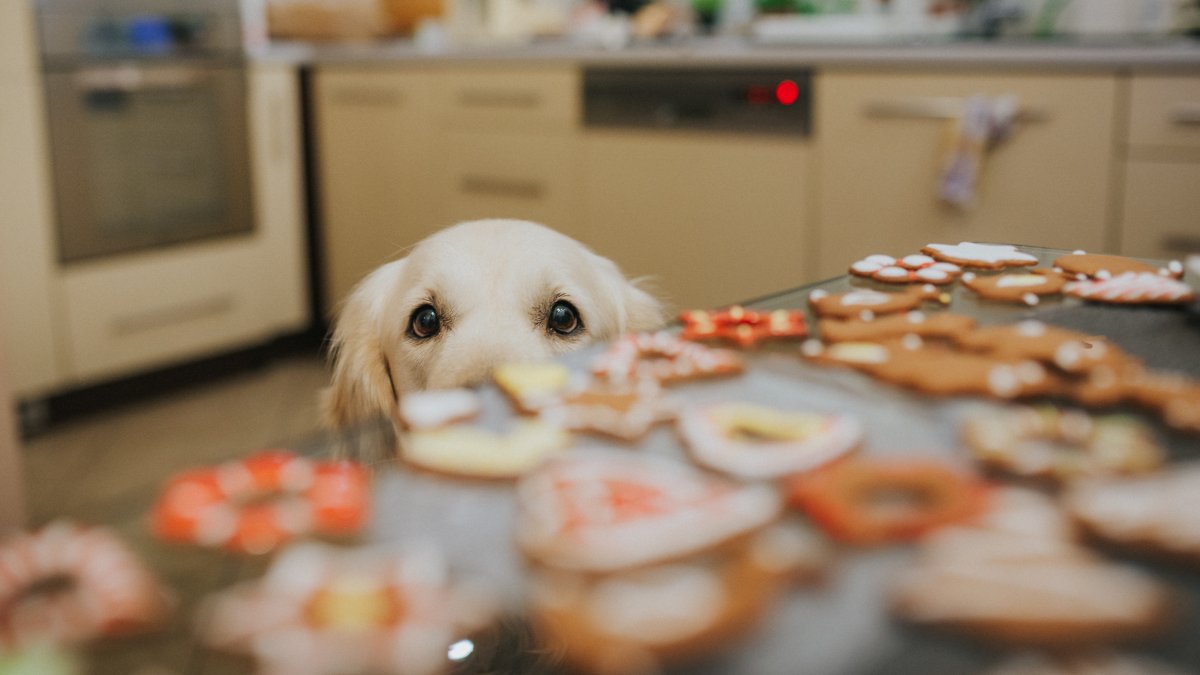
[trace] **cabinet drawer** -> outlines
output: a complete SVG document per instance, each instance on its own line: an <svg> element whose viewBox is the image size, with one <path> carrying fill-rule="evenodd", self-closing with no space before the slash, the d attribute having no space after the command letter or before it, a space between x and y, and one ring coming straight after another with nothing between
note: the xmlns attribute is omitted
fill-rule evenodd
<svg viewBox="0 0 1200 675"><path fill-rule="evenodd" d="M569 130L577 127L579 118L579 74L575 67L547 66L518 68L504 67L481 67L468 70L450 70L440 82L439 96L445 124L450 128L478 131L526 131Z"/></svg>
<svg viewBox="0 0 1200 675"><path fill-rule="evenodd" d="M1135 148L1186 148L1200 152L1200 77L1135 77L1132 82L1129 144Z"/></svg>
<svg viewBox="0 0 1200 675"><path fill-rule="evenodd" d="M518 134L487 134L456 132L447 134L447 167L443 187L451 221L485 218L521 218L539 222L572 236L579 236L577 173L574 160L577 143L574 136L535 137Z"/></svg>
<svg viewBox="0 0 1200 675"><path fill-rule="evenodd" d="M1126 175L1126 189L1121 226L1121 252L1126 255L1169 259L1179 259L1190 253L1200 254L1200 185L1200 163L1134 161L1129 163Z"/></svg>
<svg viewBox="0 0 1200 675"><path fill-rule="evenodd" d="M67 269L62 278L67 321L68 349L75 377L83 381L132 372L237 346L244 346L264 337L272 328L262 316L270 315L256 289L261 273L252 244L232 244L119 259Z"/></svg>

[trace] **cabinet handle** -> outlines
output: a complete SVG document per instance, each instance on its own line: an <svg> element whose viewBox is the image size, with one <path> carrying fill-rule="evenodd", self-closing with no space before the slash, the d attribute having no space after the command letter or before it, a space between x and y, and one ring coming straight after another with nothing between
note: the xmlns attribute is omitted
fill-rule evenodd
<svg viewBox="0 0 1200 675"><path fill-rule="evenodd" d="M1170 120L1172 124L1183 126L1195 126L1200 125L1200 104L1184 104L1176 107L1170 114Z"/></svg>
<svg viewBox="0 0 1200 675"><path fill-rule="evenodd" d="M403 103L404 96L396 90L370 87L340 87L333 90L331 97L334 103L349 105L356 105L378 107L395 107Z"/></svg>
<svg viewBox="0 0 1200 675"><path fill-rule="evenodd" d="M963 98L949 97L918 97L868 102L863 108L867 117L879 119L923 119L944 120L957 119L962 115L966 102ZM1051 118L1046 110L1039 108L1021 107L1015 114L1015 120L1021 122L1044 122Z"/></svg>
<svg viewBox="0 0 1200 675"><path fill-rule="evenodd" d="M231 294L226 294L181 305L148 311L115 319L111 324L111 332L117 336L126 336L175 324L198 320L228 313L234 308L235 303Z"/></svg>
<svg viewBox="0 0 1200 675"><path fill-rule="evenodd" d="M1174 253L1200 253L1200 236L1175 234L1166 236L1161 240L1160 249Z"/></svg>
<svg viewBox="0 0 1200 675"><path fill-rule="evenodd" d="M468 90L460 92L458 99L461 106L469 107L506 108L528 109L538 107L541 103L541 97L537 92L523 91L485 90Z"/></svg>
<svg viewBox="0 0 1200 675"><path fill-rule="evenodd" d="M461 181L461 190L466 193L481 195L526 199L540 199L546 190L541 182L534 180L525 180L500 177L478 176L469 175L463 177Z"/></svg>

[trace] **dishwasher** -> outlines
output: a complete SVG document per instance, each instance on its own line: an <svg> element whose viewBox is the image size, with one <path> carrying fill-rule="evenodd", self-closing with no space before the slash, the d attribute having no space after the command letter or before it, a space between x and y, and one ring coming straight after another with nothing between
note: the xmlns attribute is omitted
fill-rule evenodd
<svg viewBox="0 0 1200 675"><path fill-rule="evenodd" d="M650 277L651 288L676 308L720 306L751 299L811 281L815 261L809 260L810 188L811 72L803 69L767 69L619 66L586 66L583 72L583 178L587 244L616 261L628 275Z"/></svg>

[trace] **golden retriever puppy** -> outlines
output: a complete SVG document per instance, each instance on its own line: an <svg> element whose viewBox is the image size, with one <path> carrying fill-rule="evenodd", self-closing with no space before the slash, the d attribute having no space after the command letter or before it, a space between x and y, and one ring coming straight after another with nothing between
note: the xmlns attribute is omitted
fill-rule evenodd
<svg viewBox="0 0 1200 675"><path fill-rule="evenodd" d="M483 220L462 223L439 232L418 243L406 257L381 266L363 279L346 301L337 320L332 343L333 377L323 401L327 423L336 429L389 412L403 392L471 385L485 380L496 365L506 362L546 360L597 340L609 340L625 332L649 330L663 323L663 309L656 299L623 276L615 264L572 239L540 225L520 220Z"/></svg>

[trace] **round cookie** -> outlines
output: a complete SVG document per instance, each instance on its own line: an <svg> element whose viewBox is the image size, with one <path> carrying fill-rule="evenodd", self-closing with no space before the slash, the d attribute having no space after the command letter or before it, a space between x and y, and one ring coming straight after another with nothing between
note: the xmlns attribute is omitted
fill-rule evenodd
<svg viewBox="0 0 1200 675"><path fill-rule="evenodd" d="M1069 278L1079 280L1086 278L1104 279L1127 273L1152 273L1179 279L1183 274L1183 265L1178 261L1172 261L1165 267L1161 268L1124 256L1098 254L1090 254L1083 252L1077 252L1056 258L1053 263L1054 268Z"/></svg>
<svg viewBox="0 0 1200 675"><path fill-rule="evenodd" d="M503 363L494 369L492 375L493 380L502 392L506 394L518 410L525 413L534 413L555 399L571 381L571 373L564 364L552 362Z"/></svg>
<svg viewBox="0 0 1200 675"><path fill-rule="evenodd" d="M988 354L1002 359L1033 359L1071 373L1085 372L1102 365L1113 367L1130 362L1132 359L1102 337L1092 336L1032 320L1028 320L1015 323L983 327L957 335L957 343L964 349Z"/></svg>
<svg viewBox="0 0 1200 675"><path fill-rule="evenodd" d="M888 340L910 334L914 334L924 338L948 338L969 332L975 325L975 320L968 316L945 312L927 314L918 310L914 310L903 314L897 313L873 318L867 321L856 319L842 321L830 319L823 319L818 322L818 329L823 340L828 343Z"/></svg>
<svg viewBox="0 0 1200 675"><path fill-rule="evenodd" d="M1039 297L1061 293L1066 283L1062 276L1044 269L1034 269L1024 273L1012 273L982 276L969 273L963 275L963 284L984 299L1009 302L1020 302L1031 306L1039 304Z"/></svg>
<svg viewBox="0 0 1200 675"><path fill-rule="evenodd" d="M1191 287L1182 281L1165 276L1146 272L1129 272L1106 279L1093 279L1069 282L1064 286L1064 294L1094 302L1114 304L1187 304L1196 299L1196 293Z"/></svg>
<svg viewBox="0 0 1200 675"><path fill-rule="evenodd" d="M989 269L999 269L1010 267L1037 265L1039 260L1034 256L1020 251L1014 246L1010 245L982 244L967 242L961 242L957 245L941 244L929 244L922 248L922 252L938 260L952 263L962 266Z"/></svg>
<svg viewBox="0 0 1200 675"><path fill-rule="evenodd" d="M917 287L910 287L901 292L890 293L867 289L859 289L837 294L830 294L820 289L813 291L809 296L809 303L814 312L824 318L871 318L879 315L914 310L924 302L932 300L940 300L940 292L932 285Z"/></svg>
<svg viewBox="0 0 1200 675"><path fill-rule="evenodd" d="M695 310L685 311L680 315L684 325L680 337L686 340L703 340L718 339L733 343L744 348L753 346L764 340L801 339L807 335L806 319L803 312L798 310L777 310L762 312L746 309L739 305L719 311Z"/></svg>
<svg viewBox="0 0 1200 675"><path fill-rule="evenodd" d="M655 380L645 379L634 382L614 384L594 380L583 386L569 388L553 402L545 406L539 414L541 419L573 432L593 432L632 443L643 437L656 424L674 419L677 407L662 396L661 389Z"/></svg>
<svg viewBox="0 0 1200 675"><path fill-rule="evenodd" d="M889 256L876 254L855 262L849 269L850 273L856 276L870 278L880 282L897 284L926 283L941 285L952 283L963 272L960 267L952 263L940 262L927 255L911 255L898 259Z"/></svg>
<svg viewBox="0 0 1200 675"><path fill-rule="evenodd" d="M706 406L692 406L682 410L676 423L679 432L697 463L742 479L755 480L768 479L811 470L856 449L862 441L863 431L861 423L849 415L784 411L747 403L731 403Z"/></svg>

